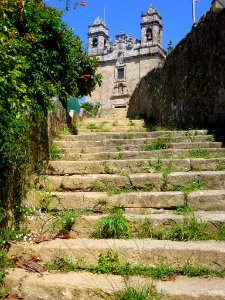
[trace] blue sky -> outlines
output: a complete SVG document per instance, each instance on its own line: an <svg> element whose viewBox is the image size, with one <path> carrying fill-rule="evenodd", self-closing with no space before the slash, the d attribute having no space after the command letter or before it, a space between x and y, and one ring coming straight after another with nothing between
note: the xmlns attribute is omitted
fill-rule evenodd
<svg viewBox="0 0 225 300"><path fill-rule="evenodd" d="M87 46L87 36L89 23L92 24L97 16L104 18L104 5L106 8L106 24L109 29L109 34L112 39L122 30L123 33L129 34L138 39L140 38L140 27L141 13L147 11L151 4L158 10L163 19L163 46L166 50L168 43L171 39L174 45L178 43L190 30L192 26L192 0L86 0L88 6L79 6L74 11L72 7L69 11L64 11L63 20L65 22L72 28L74 33L79 36L83 43L85 49ZM210 7L212 0L199 0L196 3L196 19L198 22L199 19ZM64 8L65 0L46 0L47 4L55 7L60 10Z"/></svg>

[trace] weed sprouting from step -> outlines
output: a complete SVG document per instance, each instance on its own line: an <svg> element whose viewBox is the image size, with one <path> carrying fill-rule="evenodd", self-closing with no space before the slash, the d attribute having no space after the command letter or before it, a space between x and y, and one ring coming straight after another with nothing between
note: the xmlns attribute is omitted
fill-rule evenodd
<svg viewBox="0 0 225 300"><path fill-rule="evenodd" d="M52 271L56 271L67 272L74 271L78 270L78 268L77 264L71 262L68 258L61 256L56 256L53 262L45 264L45 269Z"/></svg>
<svg viewBox="0 0 225 300"><path fill-rule="evenodd" d="M73 212L65 212L60 214L56 217L56 221L59 221L60 225L60 230L65 230L63 231L69 232L71 231L74 224L75 224L77 215Z"/></svg>
<svg viewBox="0 0 225 300"><path fill-rule="evenodd" d="M215 227L216 235L216 239L222 241L224 241L225 239L225 225L221 224L217 225L219 224L213 224Z"/></svg>
<svg viewBox="0 0 225 300"><path fill-rule="evenodd" d="M188 157L191 158L202 158L207 159L218 158L225 157L225 151L223 152L213 152L215 151L211 152L210 150L202 149L192 149L188 151L190 152L189 153Z"/></svg>
<svg viewBox="0 0 225 300"><path fill-rule="evenodd" d="M128 193L138 191L142 191L146 192L151 191L159 191L160 189L160 187L154 184L148 184L141 186L134 186L129 184L122 186L111 186L104 183L96 180L91 183L91 187L92 191L107 192L109 196L110 196L123 193ZM127 176L126 174L123 176Z"/></svg>
<svg viewBox="0 0 225 300"><path fill-rule="evenodd" d="M51 204L53 202L54 198L55 197L48 192L42 192L42 193L38 195L37 208L41 209L42 212L45 212L50 213L52 211Z"/></svg>
<svg viewBox="0 0 225 300"><path fill-rule="evenodd" d="M125 139L133 139L134 137L134 135L130 133L125 133L127 134L124 134L122 138Z"/></svg>
<svg viewBox="0 0 225 300"><path fill-rule="evenodd" d="M216 168L217 171L225 171L225 163L221 164L219 164Z"/></svg>
<svg viewBox="0 0 225 300"><path fill-rule="evenodd" d="M141 147L140 150L143 151L148 151L159 150L166 149L170 148L171 138L172 137L161 137L163 138L159 138L154 142L150 144L147 144Z"/></svg>
<svg viewBox="0 0 225 300"><path fill-rule="evenodd" d="M206 187L205 186L204 182L200 179L195 179L192 183L184 185L180 185L176 184L171 185L167 190L170 191L180 191L184 193L186 197L189 193L190 193L194 191L201 190L202 190Z"/></svg>
<svg viewBox="0 0 225 300"><path fill-rule="evenodd" d="M120 160L124 159L124 155L121 153L119 153L115 158L116 160Z"/></svg>
<svg viewBox="0 0 225 300"><path fill-rule="evenodd" d="M214 228L209 223L200 221L193 215L190 217L184 217L183 222L170 221L160 226L153 226L152 222L148 220L144 221L138 230L137 236L140 238L149 238L162 240L183 241L187 241L208 240L212 239L217 240L225 240L225 225L220 225Z"/></svg>
<svg viewBox="0 0 225 300"><path fill-rule="evenodd" d="M52 144L50 147L49 152L50 150L49 156L50 160L55 160L59 159L61 155L65 153L65 151L66 150L57 148L55 144Z"/></svg>
<svg viewBox="0 0 225 300"><path fill-rule="evenodd" d="M114 174L115 173L112 167L111 167L106 163L108 162L103 162L104 174Z"/></svg>
<svg viewBox="0 0 225 300"><path fill-rule="evenodd" d="M92 123L88 123L90 124L87 124L86 129L99 129L101 128L96 125L97 124Z"/></svg>
<svg viewBox="0 0 225 300"><path fill-rule="evenodd" d="M71 135L71 132L68 127L66 127L64 128L58 132L57 136L60 137L60 136Z"/></svg>
<svg viewBox="0 0 225 300"><path fill-rule="evenodd" d="M69 259L60 255L55 257L55 259L50 263L45 263L45 269L50 270L63 272L78 271L87 271L92 273L103 274L111 274L123 276L137 276L137 275L158 280L173 279L177 276L182 275L190 277L205 276L215 277L219 277L224 278L225 274L225 269L223 268L217 271L210 270L205 265L192 264L187 260L181 265L175 265L170 263L166 261L160 261L153 266L145 265L134 265L128 261L120 262L119 256L117 252L113 250L110 250L105 253L100 253L97 264L92 265L88 265L82 261L74 263Z"/></svg>
<svg viewBox="0 0 225 300"><path fill-rule="evenodd" d="M148 238L157 239L159 238L159 234L153 226L151 221L147 220L145 220L138 230L137 236L140 238Z"/></svg>
<svg viewBox="0 0 225 300"><path fill-rule="evenodd" d="M92 237L97 238L103 238L107 239L112 238L119 238L117 239L129 238L130 234L129 225L128 220L124 217L123 213L123 209L120 207L116 208L115 208L109 216L101 218L98 223L96 227L96 230L92 233Z"/></svg>
<svg viewBox="0 0 225 300"><path fill-rule="evenodd" d="M207 223L202 222L198 222L195 216L194 216L190 218L185 218L183 222L182 223L176 222L170 225L171 224L165 225L161 233L162 237L162 239L166 239L170 240L177 241L206 240L210 239L210 234L208 230Z"/></svg>
<svg viewBox="0 0 225 300"><path fill-rule="evenodd" d="M162 298L160 294L156 291L156 289L155 285L151 284L140 285L138 286L134 286L127 284L126 285L125 290L118 294L118 295L116 298L116 300L150 300L148 299L155 300L159 300Z"/></svg>
<svg viewBox="0 0 225 300"><path fill-rule="evenodd" d="M101 192L106 191L107 187L106 184L105 184L102 182L95 180L91 182L91 189L95 191L96 189L96 191L100 191Z"/></svg>
<svg viewBox="0 0 225 300"><path fill-rule="evenodd" d="M175 211L175 214L178 215L186 215L194 211L193 210L193 209L187 205L181 205L177 207Z"/></svg>
<svg viewBox="0 0 225 300"><path fill-rule="evenodd" d="M183 275L189 277L203 276L207 274L208 273L209 275L209 271L207 267L201 265L197 265L194 267L189 263L191 262L186 262L184 266L183 267L180 272L182 276ZM222 277L222 274L221 275Z"/></svg>
<svg viewBox="0 0 225 300"><path fill-rule="evenodd" d="M123 193L128 193L140 191L147 192L155 191L159 191L160 189L160 187L154 184L145 184L147 185L139 186L126 185L122 187L119 187L113 186L107 189L108 195L110 196Z"/></svg>

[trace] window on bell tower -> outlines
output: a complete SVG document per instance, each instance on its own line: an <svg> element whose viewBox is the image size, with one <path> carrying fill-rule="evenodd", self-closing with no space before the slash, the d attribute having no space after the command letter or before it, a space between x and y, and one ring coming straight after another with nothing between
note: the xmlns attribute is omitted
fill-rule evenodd
<svg viewBox="0 0 225 300"><path fill-rule="evenodd" d="M98 45L98 38L93 38L92 42L92 46L95 47L99 46Z"/></svg>
<svg viewBox="0 0 225 300"><path fill-rule="evenodd" d="M147 28L146 33L146 39L147 41L151 41L153 36L152 29L151 28Z"/></svg>

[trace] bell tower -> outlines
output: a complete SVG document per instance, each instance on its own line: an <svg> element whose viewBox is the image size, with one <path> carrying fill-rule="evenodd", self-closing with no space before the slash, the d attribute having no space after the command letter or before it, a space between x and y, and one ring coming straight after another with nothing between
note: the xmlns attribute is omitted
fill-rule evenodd
<svg viewBox="0 0 225 300"><path fill-rule="evenodd" d="M108 44L109 37L108 34L108 29L105 24L103 20L99 17L97 17L94 22L93 25L89 25L88 40L88 55L91 56L97 56L103 54L104 54L105 51L103 51L107 48Z"/></svg>
<svg viewBox="0 0 225 300"><path fill-rule="evenodd" d="M142 14L141 19L141 44L142 46L146 46L158 44L161 46L162 44L162 27L163 29L162 22L162 18L157 11L152 5L147 12Z"/></svg>

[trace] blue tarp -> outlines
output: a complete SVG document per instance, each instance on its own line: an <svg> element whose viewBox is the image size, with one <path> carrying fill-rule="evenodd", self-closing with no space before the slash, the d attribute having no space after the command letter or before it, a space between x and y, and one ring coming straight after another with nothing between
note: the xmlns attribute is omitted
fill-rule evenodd
<svg viewBox="0 0 225 300"><path fill-rule="evenodd" d="M70 112L68 111L72 110L76 111L79 115L80 111L80 105L77 98L73 97L75 98L71 98L67 100L67 111Z"/></svg>

